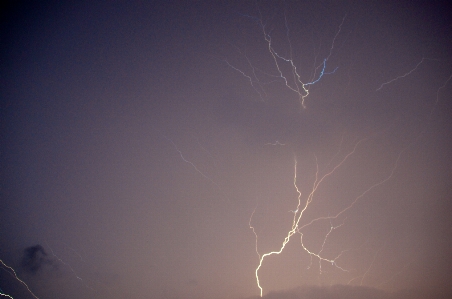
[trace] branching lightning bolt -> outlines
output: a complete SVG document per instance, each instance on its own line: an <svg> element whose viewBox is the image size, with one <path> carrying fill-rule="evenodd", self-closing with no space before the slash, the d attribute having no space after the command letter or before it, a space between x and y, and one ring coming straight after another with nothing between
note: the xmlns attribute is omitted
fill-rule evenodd
<svg viewBox="0 0 452 299"><path fill-rule="evenodd" d="M302 230L315 222L322 220L328 220L337 219L337 218L355 205L357 201L363 197L373 189L383 184L392 178L402 154L411 146L409 145L400 151L388 175L378 182L370 186L359 195L346 207L333 216L325 216L316 218L301 226L300 222L304 212L305 212L312 201L317 190L322 182L336 171L340 167L345 163L347 159L355 153L359 145L367 139L367 138L358 141L350 152L326 174L319 178L319 167L316 157L316 171L314 184L304 204L303 208L301 208L302 204L301 198L302 194L297 185L297 161L295 158L294 167L294 186L298 196L298 201L297 208L293 211L294 215L292 226L278 251L271 251L260 256L259 264L255 271L257 284L260 290L260 294L262 298L263 290L260 284L258 273L262 265L265 258L272 255L276 255L281 254L289 240L295 233L299 233L301 235L300 242L303 249L312 257L316 257L320 263L320 272L321 270L321 261L327 262L339 269L346 272L347 270L339 266L336 261L345 251L343 251L333 259L323 257L321 254L328 237L333 231L343 225L343 223L337 226L333 226L330 221L331 226L329 231L325 237L322 245L320 251L316 253L308 249L303 243L303 237Z"/></svg>
<svg viewBox="0 0 452 299"><path fill-rule="evenodd" d="M326 243L328 237L333 231L334 230L342 226L344 223L339 224L341 225L333 226L333 225L330 219L330 229L326 235L322 244L321 249L318 253L317 256L321 256L320 255L322 252ZM320 259L320 274L321 272L321 263L322 259ZM333 260L332 265L334 262L334 260L336 260L339 256L337 257Z"/></svg>
<svg viewBox="0 0 452 299"><path fill-rule="evenodd" d="M268 51L272 57L273 63L277 73L277 75L272 75L266 74L267 76L282 79L286 87L293 92L297 94L300 103L303 109L306 109L305 100L309 93L309 86L315 84L320 81L323 76L328 74L332 74L337 70L337 66L333 71L326 72L326 64L332 53L336 39L340 33L343 24L345 20L345 15L334 38L328 55L319 66L316 66L313 77L310 82L304 83L293 59L293 54L286 14L284 14L287 40L289 44L289 58L285 57L278 53L273 46L270 33L266 29L266 25L262 22L263 18L260 9L258 8L260 17L258 22L261 28L265 40L267 44ZM244 71L233 65L226 60L224 60L230 67L240 73L250 81L252 87L259 95L262 100L266 95L263 84L268 84L260 81L256 73L256 67L254 67L247 55L235 46L235 47L241 55L245 57L248 65L252 71L252 76L249 75ZM281 69L282 68L281 61L290 65L292 78L288 78ZM316 77L317 69L321 67L322 68L317 78ZM260 87L258 89L256 85Z"/></svg>
<svg viewBox="0 0 452 299"><path fill-rule="evenodd" d="M345 163L346 160L353 154L360 143L366 139L362 139L356 143L352 151L345 156L342 161L337 164L332 170L324 175L319 179L319 168L316 156L316 171L315 180L311 191L307 198L303 208L300 210L302 203L302 199L301 201L302 194L297 185L297 160L295 156L294 163L294 177L293 181L294 187L298 195L297 197L298 201L297 208L293 211L294 215L292 226L284 240L279 250L266 253L260 256L259 264L255 271L256 278L257 284L260 290L260 295L262 298L263 290L260 284L258 272L262 265L265 258L272 255L277 255L281 254L287 244L292 236L297 233L300 233L302 239L301 228L303 228L298 226L304 213L313 199L315 193L320 184L338 168ZM326 261L334 265L343 270L344 270L336 265L335 261L339 256L334 259L328 259L324 258L318 254L310 251L301 243L303 249L311 255L316 257L320 260ZM327 236L330 234L328 232Z"/></svg>
<svg viewBox="0 0 452 299"><path fill-rule="evenodd" d="M336 219L350 209L362 198L371 191L385 183L393 177L402 156L420 137L425 132L425 127L410 143L400 150L388 174L375 184L371 185L360 194L347 206L333 216L325 216L316 218L305 224L300 226L300 222L303 215L312 201L315 193L318 188L323 181L345 163L348 158L355 153L360 143L364 142L367 138L359 140L354 147L332 170L328 172L319 179L319 168L316 156L316 167L315 180L312 189L307 198L302 209L302 203L301 198L302 194L297 185L297 160L295 156L294 165L294 177L293 181L294 187L298 195L298 203L296 209L293 211L294 215L292 226L283 241L279 250L266 253L262 255L258 253L257 246L257 235L253 227L249 225L256 237L256 251L259 257L259 264L255 271L257 285L260 290L260 295L262 298L263 292L258 273L263 264L264 259L272 255L280 255L291 238L296 232L301 235L300 240L302 248L311 256L311 262L313 257L317 257L320 263L319 267L321 272L321 261L329 262L337 268L343 271L348 271L337 265L336 260L347 250L344 250L337 256L333 259L326 258L321 255L328 236L336 229L343 225L343 223L337 226L332 225L331 220ZM302 230L307 227L320 220L330 220L330 230L326 235L320 250L318 253L310 251L303 243L303 237ZM429 122L432 114L439 100L440 91L445 88L448 83L452 80L452 75L450 75L442 86L438 88L435 101L428 116L427 123ZM365 277L372 267L383 245L375 254L367 270L361 277L361 285ZM357 278L353 278L350 282ZM343 140L342 138L341 145Z"/></svg>
<svg viewBox="0 0 452 299"><path fill-rule="evenodd" d="M240 73L249 80L251 85L255 91L259 94L259 98L260 97L262 101L267 96L265 91L263 87L263 83L259 80L256 74L256 69L251 62L246 54L247 53L243 54L239 47L233 45L242 56L244 56L248 64L252 70L253 77L252 77L248 75L243 71L232 65L226 60L224 60L231 68L239 72ZM256 84L260 87L258 89L255 84Z"/></svg>

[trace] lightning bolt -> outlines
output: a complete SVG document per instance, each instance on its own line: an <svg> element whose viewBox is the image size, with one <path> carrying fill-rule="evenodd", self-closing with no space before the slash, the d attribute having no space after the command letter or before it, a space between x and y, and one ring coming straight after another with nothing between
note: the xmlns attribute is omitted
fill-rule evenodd
<svg viewBox="0 0 452 299"><path fill-rule="evenodd" d="M338 163L327 173L319 178L319 163L315 155L316 166L315 179L311 191L302 205L302 194L297 185L297 160L295 156L294 161L294 173L293 184L297 194L297 205L295 210L291 211L294 214L291 228L288 232L281 245L279 250L271 251L260 255L257 248L257 235L254 229L251 225L251 219L255 212L255 209L250 219L250 227L255 235L256 239L256 251L259 257L259 263L255 271L257 285L260 291L261 298L264 292L259 279L259 272L265 259L273 255L277 255L281 254L293 235L297 233L300 234L300 243L303 249L310 255L312 264L312 257L318 258L319 262L320 274L321 272L321 261L327 262L339 269L343 271L348 271L340 266L335 262L346 250L341 251L334 259L325 258L321 255L328 237L334 230L340 227L345 223L333 226L331 221L337 218L352 208L357 202L374 189L386 183L393 177L402 156L423 134L426 129L427 125L410 143L400 150L394 161L392 166L387 175L374 184L369 186L357 196L344 208L332 216L324 216L316 218L303 225L300 225L301 218L313 200L315 194L320 185L331 175L348 160L350 156L354 155L359 145L369 138L362 139L355 143L353 149ZM330 229L326 235L322 244L320 251L316 253L308 249L303 243L303 235L302 230L308 227L319 220L330 220ZM429 114L427 120L428 125L434 110L438 103L441 90L445 88L452 79L452 73L447 79L443 85L438 88L435 101ZM375 254L369 266L361 278L360 284L362 285L363 281L368 273L371 269L378 255L385 245L375 253ZM338 156L343 141L342 137L338 153L334 157ZM356 277L348 282L353 281Z"/></svg>
<svg viewBox="0 0 452 299"><path fill-rule="evenodd" d="M395 278L396 277L406 270L413 262L413 260L412 260L408 262L399 270L399 271L394 274L388 279L382 282L379 286L381 286L390 282L394 280Z"/></svg>
<svg viewBox="0 0 452 299"><path fill-rule="evenodd" d="M378 91L382 89L385 85L389 84L398 80L404 78L412 73L423 63L426 58L422 58L420 62L412 69L406 73L391 80L386 82L382 83L379 88L376 89L376 91Z"/></svg>
<svg viewBox="0 0 452 299"><path fill-rule="evenodd" d="M256 69L251 62L245 52L243 54L239 47L233 45L239 53L240 54L245 57L246 60L248 65L252 70L253 77L252 77L248 75L243 71L229 63L227 60L224 60L228 66L242 74L242 76L246 77L250 82L250 83L253 88L258 94L262 101L267 97L267 95L264 88L263 87L263 83L259 80L257 75L256 73ZM262 71L258 69L258 70L262 72Z"/></svg>
<svg viewBox="0 0 452 299"><path fill-rule="evenodd" d="M292 212L294 213L292 227L287 234L279 250L266 253L260 256L259 260L259 264L255 270L255 274L258 287L260 290L260 295L262 298L263 290L259 278L259 271L266 257L273 255L280 255L293 235L297 233L301 233L301 244L303 249L309 254L318 258L319 260L328 262L345 271L345 270L336 265L335 261L340 255L334 259L328 259L324 258L319 254L309 251L304 245L302 241L302 236L301 229L307 225L300 227L299 224L304 213L313 199L315 193L320 184L338 168L345 163L345 162L350 156L354 154L359 144L366 139L362 139L356 143L352 151L351 151L330 171L320 178L319 177L319 168L317 158L316 156L316 169L315 180L312 189L307 198L303 207L299 210L302 205L302 194L297 185L297 166L298 162L295 156L294 161L294 174L293 185L298 195L297 197L298 203L296 209Z"/></svg>
<svg viewBox="0 0 452 299"><path fill-rule="evenodd" d="M174 142L169 138L163 134L161 134L167 141L171 143L174 148L179 154L180 158L186 163L192 166L195 170L198 173L204 178L209 181L218 188L228 201L230 201L230 199L228 197L219 185L212 179L198 168L194 163L189 160L185 158L182 152Z"/></svg>
<svg viewBox="0 0 452 299"><path fill-rule="evenodd" d="M385 244L378 250L376 252L368 268L364 273L362 276L360 283L360 287L361 285L362 287L363 281L367 275L370 271L378 255L382 250L385 246L386 247L387 242L385 242Z"/></svg>
<svg viewBox="0 0 452 299"><path fill-rule="evenodd" d="M70 270L78 280L83 283L86 287L92 290L94 290L89 286L85 283L85 282L75 271L70 264L69 264L65 262L59 257L55 254L53 250L49 245L46 241L46 243L47 247L49 248L52 255L61 263L70 269ZM82 260L83 260L81 256L74 250L68 246L68 248L69 248L75 252L80 258Z"/></svg>
<svg viewBox="0 0 452 299"><path fill-rule="evenodd" d="M14 298L7 294L3 293L3 292L0 288L0 296L3 296L9 298L14 299Z"/></svg>
<svg viewBox="0 0 452 299"><path fill-rule="evenodd" d="M253 227L251 223L252 221L253 216L256 210L256 208L255 208L252 213L250 217L249 223L249 227L253 232L253 233L255 236L255 249L257 254L260 260L261 256L258 250L258 236L256 232L255 233L255 228Z"/></svg>
<svg viewBox="0 0 452 299"><path fill-rule="evenodd" d="M315 155L316 167L315 179L311 191L302 205L302 194L297 185L297 158L294 159L294 174L293 185L298 195L297 198L298 203L296 208L293 212L294 214L291 228L284 239L279 250L273 251L260 255L259 264L255 270L255 274L258 287L260 291L261 298L263 294L263 289L260 283L259 276L259 271L262 266L265 259L266 258L272 255L277 255L281 254L293 235L297 233L300 234L300 242L302 249L310 255L312 263L312 257L319 259L320 274L321 272L321 261L326 262L343 271L348 271L340 266L336 262L346 250L343 251L333 259L323 257L321 254L328 237L334 230L342 226L343 223L337 226L333 226L331 222L350 209L363 197L373 189L383 184L392 178L402 154L408 149L410 145L406 147L400 152L395 161L391 170L388 175L378 182L370 186L359 195L346 207L333 216L325 216L316 218L301 226L300 222L305 211L306 211L313 200L316 192L322 183L347 161L352 155L354 155L359 145L367 140L369 138L364 138L355 143L353 149L346 154L342 160L323 176L319 177L319 166L317 157ZM326 235L320 250L317 254L306 247L303 242L303 235L302 230L307 227L320 220L330 220L330 230ZM343 138L341 142L342 145Z"/></svg>
<svg viewBox="0 0 452 299"><path fill-rule="evenodd" d="M318 256L320 256L322 251L323 251L325 245L328 237L333 231L334 230L344 225L344 221L342 224L335 226L333 226L331 219L330 221L330 229L326 235L323 242L320 250L317 255ZM320 272L321 274L321 263L322 259L320 259L320 265L319 263ZM333 260L333 261L337 259L339 256ZM301 240L302 242L302 237ZM344 271L346 271L345 269ZM333 262L332 263L333 265Z"/></svg>
<svg viewBox="0 0 452 299"><path fill-rule="evenodd" d="M11 274L18 282L20 282L35 299L39 299L30 289L28 285L22 280L19 278L15 270L11 267L7 265L0 259L0 266L7 269L7 272ZM0 291L0 295L6 297L14 299L13 297Z"/></svg>
<svg viewBox="0 0 452 299"><path fill-rule="evenodd" d="M318 83L324 75L333 74L337 70L337 66L333 71L326 72L327 62L332 55L336 39L340 33L346 17L345 15L333 39L328 56L323 61L321 64L315 67L313 77L310 82L303 82L293 58L293 53L286 13L284 11L284 16L286 31L286 38L289 45L289 56L286 57L278 53L272 43L272 38L263 21L263 16L258 6L259 18L247 16L255 20L257 19L265 41L267 45L267 49L272 58L273 64L277 74L268 74L260 70L253 65L246 53L244 53L236 46L234 46L241 55L245 58L248 65L251 69L251 75L233 65L225 59L225 63L234 70L238 72L248 80L253 88L262 100L266 97L266 93L264 87L268 83L263 83L259 78L255 70L257 70L270 77L278 79L283 81L285 86L291 91L297 95L299 103L304 110L306 108L305 101L306 98L309 94L309 86ZM288 65L291 71L290 77L283 72L282 67L283 64ZM320 68L322 69L317 77L317 70Z"/></svg>

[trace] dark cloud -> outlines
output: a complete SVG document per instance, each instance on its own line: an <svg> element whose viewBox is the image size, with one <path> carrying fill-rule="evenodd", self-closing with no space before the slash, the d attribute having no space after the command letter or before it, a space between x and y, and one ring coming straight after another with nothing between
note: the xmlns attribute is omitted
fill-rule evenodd
<svg viewBox="0 0 452 299"><path fill-rule="evenodd" d="M37 244L38 245L31 246L24 249L22 260L22 265L23 269L32 274L36 274L44 268L48 266L53 268L57 266L52 259L48 257L48 255L44 249L41 245Z"/></svg>

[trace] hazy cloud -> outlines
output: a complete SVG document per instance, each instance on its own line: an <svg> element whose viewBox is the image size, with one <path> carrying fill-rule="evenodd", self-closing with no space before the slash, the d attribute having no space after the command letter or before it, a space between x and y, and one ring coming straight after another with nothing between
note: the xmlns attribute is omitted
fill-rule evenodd
<svg viewBox="0 0 452 299"><path fill-rule="evenodd" d="M22 265L23 269L30 273L35 274L39 272L42 269L47 266L56 267L56 264L48 256L44 249L41 245L37 244L38 245L31 246L24 249L22 260Z"/></svg>
<svg viewBox="0 0 452 299"><path fill-rule="evenodd" d="M304 286L295 289L271 292L263 296L264 299L352 299L420 299L424 298L441 299L450 298L451 293L443 290L420 290L416 289L404 290L393 293L384 291L374 288L359 286L337 285L327 287L313 286Z"/></svg>

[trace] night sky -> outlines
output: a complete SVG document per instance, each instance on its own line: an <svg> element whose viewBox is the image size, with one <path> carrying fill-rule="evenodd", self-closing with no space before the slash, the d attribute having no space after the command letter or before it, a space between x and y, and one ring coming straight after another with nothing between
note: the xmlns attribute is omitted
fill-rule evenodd
<svg viewBox="0 0 452 299"><path fill-rule="evenodd" d="M259 298L261 286L264 298L379 298L452 298L452 253L452 11L445 1L161 1L40 1L32 2L14 1L1 5L0 90L1 103L0 174L0 298L76 299L88 298L223 299Z"/></svg>

